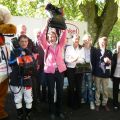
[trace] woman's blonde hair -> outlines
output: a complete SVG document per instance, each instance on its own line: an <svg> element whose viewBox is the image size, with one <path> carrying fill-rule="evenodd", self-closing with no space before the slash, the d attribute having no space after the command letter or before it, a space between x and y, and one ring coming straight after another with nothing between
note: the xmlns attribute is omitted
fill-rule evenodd
<svg viewBox="0 0 120 120"><path fill-rule="evenodd" d="M85 34L82 39L83 43L84 46L84 41L87 40L89 40L92 45L92 38L90 34Z"/></svg>
<svg viewBox="0 0 120 120"><path fill-rule="evenodd" d="M86 40L87 37L89 40L92 40L92 38L90 34L85 34L82 39L82 41Z"/></svg>

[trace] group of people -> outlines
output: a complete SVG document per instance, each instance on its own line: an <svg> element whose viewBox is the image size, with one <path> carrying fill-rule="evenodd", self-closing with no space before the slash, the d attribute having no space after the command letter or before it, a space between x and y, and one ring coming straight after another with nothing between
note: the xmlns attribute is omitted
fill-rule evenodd
<svg viewBox="0 0 120 120"><path fill-rule="evenodd" d="M98 47L92 47L92 37L88 34L84 35L82 39L83 45L79 45L80 41L80 35L74 35L72 39L73 45L67 45L66 39L67 30L62 30L59 37L55 29L47 30L47 27L42 31L37 34L37 43L33 45L30 38L26 34L26 26L23 25L21 33L17 39L18 43L17 47L12 49L8 61L8 63L11 69L10 78L10 89L14 96L14 101L16 106L17 114L17 120L31 120L30 115L31 111L34 106L40 99L40 91L41 79L44 77L42 89L47 88L47 95L48 93L47 101L49 105L50 120L56 120L56 117L59 117L61 119L65 119L63 108L63 97L64 75L65 71L68 80L67 95L68 93L67 101L69 108L76 109L80 108L82 102L90 102L90 109L98 111L100 110L100 105L104 106L105 110L108 111L110 110L108 106L108 86L110 77L113 82L113 107L115 110L119 110L118 98L120 78L120 40L117 44L116 51L113 55L110 50L107 49L108 39L107 37L100 37L98 40ZM76 72L76 65L79 64L86 64L86 63L90 66L90 71L83 72L82 69L78 72ZM23 107L22 101L24 95L25 109ZM95 91L92 90L94 83ZM55 89L56 91L56 100L55 97ZM102 94L102 102L101 99L101 92ZM24 60L28 58L28 61Z"/></svg>

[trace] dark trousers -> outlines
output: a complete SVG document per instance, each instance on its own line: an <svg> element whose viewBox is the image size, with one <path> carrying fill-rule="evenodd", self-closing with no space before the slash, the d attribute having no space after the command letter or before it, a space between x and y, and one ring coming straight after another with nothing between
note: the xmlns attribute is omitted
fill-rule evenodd
<svg viewBox="0 0 120 120"><path fill-rule="evenodd" d="M32 76L32 86L33 98L33 104L37 102L38 98L38 92L37 94L38 88L38 84L37 77L36 76Z"/></svg>
<svg viewBox="0 0 120 120"><path fill-rule="evenodd" d="M41 81L42 89L41 94L41 98L43 102L47 102L47 82L46 81L44 72L42 72L41 77Z"/></svg>
<svg viewBox="0 0 120 120"><path fill-rule="evenodd" d="M120 78L118 78L114 77L113 80L113 104L114 106L118 106L118 98L119 90Z"/></svg>
<svg viewBox="0 0 120 120"><path fill-rule="evenodd" d="M63 90L64 78L64 74L59 72L60 71L57 71L53 74L49 73L45 73L45 77L47 81L48 89L48 99L49 107L49 111L51 114L58 113L58 114L62 112L62 102ZM56 102L54 101L54 97L55 93L54 95L55 91L54 93L55 87L55 82L56 84Z"/></svg>
<svg viewBox="0 0 120 120"><path fill-rule="evenodd" d="M83 74L76 74L75 72L75 68L67 68L67 72L68 82L68 105L71 107L79 107L81 102L81 92L82 80Z"/></svg>

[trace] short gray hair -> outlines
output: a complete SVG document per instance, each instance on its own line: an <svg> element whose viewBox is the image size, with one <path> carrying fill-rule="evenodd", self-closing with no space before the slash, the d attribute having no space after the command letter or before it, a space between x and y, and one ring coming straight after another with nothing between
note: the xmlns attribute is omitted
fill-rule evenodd
<svg viewBox="0 0 120 120"><path fill-rule="evenodd" d="M90 34L85 34L82 39L83 42L86 38L92 40L92 38Z"/></svg>

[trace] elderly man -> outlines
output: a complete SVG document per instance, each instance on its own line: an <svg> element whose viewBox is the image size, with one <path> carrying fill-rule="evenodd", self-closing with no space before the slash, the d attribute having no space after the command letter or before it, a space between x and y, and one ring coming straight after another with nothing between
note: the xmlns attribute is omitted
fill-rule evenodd
<svg viewBox="0 0 120 120"><path fill-rule="evenodd" d="M85 72L83 76L82 89L82 97L83 97L81 102L83 102L83 99L86 103L88 101L90 104L90 109L93 110L95 109L94 102L94 93L92 89L93 85L92 72L93 71L87 71L89 72ZM83 45L84 47L82 48L85 58L86 63L90 63L92 69L93 61L95 56L94 55L95 49L92 45L92 39L90 35L89 34L85 34L87 35L84 35L82 41L83 39Z"/></svg>
<svg viewBox="0 0 120 120"><path fill-rule="evenodd" d="M106 109L104 110L109 111L108 104L107 106L108 98L108 86L110 74L110 68L112 56L112 52L105 47L107 47L108 39L107 37L101 37L100 39L99 37L98 43L98 47L99 47L96 51L95 56L93 70L93 74L95 79L93 80L95 80L96 90L95 94L96 102L95 100L96 106L96 111L99 111L99 109L101 102L100 97L101 89L102 87L102 93L103 97L102 102L102 106Z"/></svg>

